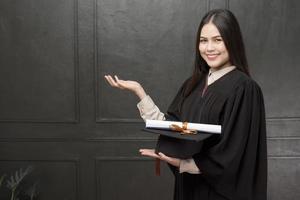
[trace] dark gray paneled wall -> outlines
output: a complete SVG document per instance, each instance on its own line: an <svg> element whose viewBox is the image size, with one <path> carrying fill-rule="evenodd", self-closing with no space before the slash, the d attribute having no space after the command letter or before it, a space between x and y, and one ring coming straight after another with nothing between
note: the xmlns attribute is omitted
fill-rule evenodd
<svg viewBox="0 0 300 200"><path fill-rule="evenodd" d="M267 115L269 167L269 200L295 200L300 198L300 193L298 189L300 169L300 108L298 103L300 99L299 65L300 59L297 54L300 50L300 44L297 40L300 30L299 14L298 10L300 3L295 0L286 1L206 0L197 1L171 0L152 1L146 0L36 0L18 1L0 0L0 160L0 176L5 173L9 175L21 167L35 166L28 181L39 181L40 199L97 199L101 200L126 199L172 199L173 177L164 164L161 177L154 177L154 161L139 156L138 149L142 147L150 148L155 145L155 138L139 131L143 126L136 109L137 98L128 93L111 89L102 78L105 73L116 74L125 79L134 79L140 81L161 109L165 110L179 87L192 71L193 65L195 35L200 19L207 10L215 8L228 8L234 12L240 21L253 76L262 87L265 97ZM8 199L8 192L3 186L0 190L0 199Z"/></svg>

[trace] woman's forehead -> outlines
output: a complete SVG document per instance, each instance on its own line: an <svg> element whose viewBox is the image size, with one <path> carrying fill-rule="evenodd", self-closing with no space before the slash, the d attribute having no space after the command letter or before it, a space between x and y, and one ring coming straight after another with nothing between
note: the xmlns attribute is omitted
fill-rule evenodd
<svg viewBox="0 0 300 200"><path fill-rule="evenodd" d="M217 37L221 36L219 31L216 26L212 23L208 23L204 25L201 30L200 36L202 37L206 37L208 38L213 37Z"/></svg>

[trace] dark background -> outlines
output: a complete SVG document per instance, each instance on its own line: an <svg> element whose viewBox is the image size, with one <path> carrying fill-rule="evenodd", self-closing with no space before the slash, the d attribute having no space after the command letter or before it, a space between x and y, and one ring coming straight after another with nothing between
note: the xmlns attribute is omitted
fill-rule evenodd
<svg viewBox="0 0 300 200"><path fill-rule="evenodd" d="M33 165L34 171L30 174L28 181L39 181L39 199L48 200L92 200L138 199L153 200L172 199L173 179L170 171L163 165L162 177L154 176L154 161L139 156L138 149L142 147L154 147L156 138L140 131L143 125L136 108L137 98L127 92L112 89L104 82L103 75L108 74L118 74L120 78L137 80L142 84L160 108L164 111L182 83L191 73L193 66L195 38L198 25L203 15L211 8L228 8L236 14L241 26L253 77L261 86L264 93L267 113L269 173L269 200L300 200L300 94L299 42L300 28L300 2L296 0L144 0L24 0L20 1L0 0L0 176L6 173L8 177L18 169ZM2 185L0 192L0 200L7 198L7 192Z"/></svg>

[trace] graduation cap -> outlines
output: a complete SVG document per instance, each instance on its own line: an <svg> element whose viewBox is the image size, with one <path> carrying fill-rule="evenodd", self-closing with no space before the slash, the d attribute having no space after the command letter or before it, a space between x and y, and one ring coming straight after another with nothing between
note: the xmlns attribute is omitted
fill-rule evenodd
<svg viewBox="0 0 300 200"><path fill-rule="evenodd" d="M157 153L161 152L168 156L181 159L185 159L190 158L195 154L200 152L203 145L203 140L204 140L210 137L214 134L221 134L221 125L202 124L196 123L180 122L161 120L146 120L146 127L144 131L155 134L159 134L155 151ZM160 176L160 160L156 158L156 174Z"/></svg>
<svg viewBox="0 0 300 200"><path fill-rule="evenodd" d="M213 135L212 133L200 132L199 131L195 134L182 134L181 132L172 130L155 129L151 128L145 128L143 130L149 133L157 134L159 135L156 146L155 151L157 153L161 152L168 156L176 158L185 159L190 158L195 154L201 151L202 145L204 140L212 136Z"/></svg>

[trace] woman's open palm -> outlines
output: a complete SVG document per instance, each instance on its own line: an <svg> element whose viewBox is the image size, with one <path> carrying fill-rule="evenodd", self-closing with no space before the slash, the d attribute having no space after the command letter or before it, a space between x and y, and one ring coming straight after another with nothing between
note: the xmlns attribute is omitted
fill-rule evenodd
<svg viewBox="0 0 300 200"><path fill-rule="evenodd" d="M138 82L129 80L121 80L117 78L119 77L115 76L114 75L115 79L110 75L106 75L105 78L112 87L115 87L121 89L125 89L133 91L134 91L141 85Z"/></svg>
<svg viewBox="0 0 300 200"><path fill-rule="evenodd" d="M116 76L114 76L114 78L110 75L106 75L104 76L107 81L112 87L121 89L128 90L133 92L142 99L146 95L143 88L142 87L138 82L129 80L122 80L120 79Z"/></svg>

